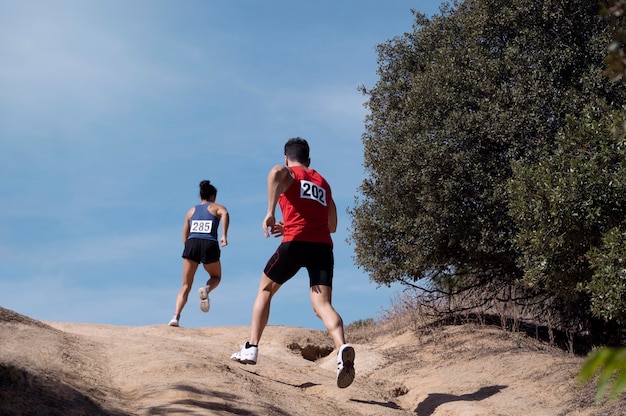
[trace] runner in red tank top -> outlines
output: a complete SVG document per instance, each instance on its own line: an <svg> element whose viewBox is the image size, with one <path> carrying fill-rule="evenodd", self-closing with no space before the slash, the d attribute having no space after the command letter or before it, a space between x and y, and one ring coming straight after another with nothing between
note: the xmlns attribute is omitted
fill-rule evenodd
<svg viewBox="0 0 626 416"><path fill-rule="evenodd" d="M332 197L330 187L327 182L317 171L299 166L290 166L291 174L293 181L287 190L279 196L278 202L284 219L283 242L292 241L303 241L327 243L332 245L329 229L329 206L332 201Z"/></svg>
<svg viewBox="0 0 626 416"><path fill-rule="evenodd" d="M270 171L268 177L268 206L263 225L264 235L283 236L281 244L266 264L253 309L250 338L240 350L232 355L231 359L244 364L256 364L258 355L258 345L269 318L271 299L281 286L292 277L303 267L307 269L310 282L310 297L314 312L323 322L337 347L337 387L347 388L355 378L354 364L355 352L353 347L346 343L342 318L331 304L334 261L331 234L337 230L337 213L330 186L318 172L310 168L309 147L305 139L295 138L287 141L285 145L285 165L276 165ZM275 221L276 205L280 205L283 221Z"/></svg>

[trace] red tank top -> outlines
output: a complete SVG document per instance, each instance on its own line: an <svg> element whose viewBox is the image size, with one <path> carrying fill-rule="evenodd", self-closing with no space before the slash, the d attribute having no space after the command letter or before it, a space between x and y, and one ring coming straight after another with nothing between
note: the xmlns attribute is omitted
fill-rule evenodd
<svg viewBox="0 0 626 416"><path fill-rule="evenodd" d="M315 170L296 166L288 168L293 172L294 180L288 189L279 196L278 202L283 216L284 226L283 242L294 241L320 242L332 244L328 223L329 203L332 197L331 190L326 180Z"/></svg>

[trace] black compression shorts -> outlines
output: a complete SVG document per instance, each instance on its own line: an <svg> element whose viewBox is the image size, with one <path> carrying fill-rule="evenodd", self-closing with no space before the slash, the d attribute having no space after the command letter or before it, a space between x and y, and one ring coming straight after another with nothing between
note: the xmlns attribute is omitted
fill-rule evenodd
<svg viewBox="0 0 626 416"><path fill-rule="evenodd" d="M298 241L292 241L279 244L280 245L268 261L263 272L273 281L279 284L283 284L291 278L304 266L307 270L309 275L310 287L320 285L332 287L334 260L333 249L331 245L326 243L321 243Z"/></svg>

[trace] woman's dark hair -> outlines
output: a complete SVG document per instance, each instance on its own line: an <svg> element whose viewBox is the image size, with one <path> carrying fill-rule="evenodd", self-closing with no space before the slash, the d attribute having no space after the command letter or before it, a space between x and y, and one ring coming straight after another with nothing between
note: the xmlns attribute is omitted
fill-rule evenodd
<svg viewBox="0 0 626 416"><path fill-rule="evenodd" d="M216 196L217 192L217 189L211 184L209 180L204 180L199 183L200 192L199 193L201 199L204 200L208 201L212 196Z"/></svg>
<svg viewBox="0 0 626 416"><path fill-rule="evenodd" d="M287 141L284 147L284 153L288 158L288 159L296 161L303 164L308 164L310 156L309 155L310 151L309 146L306 140L299 137L295 137L297 138L292 138Z"/></svg>

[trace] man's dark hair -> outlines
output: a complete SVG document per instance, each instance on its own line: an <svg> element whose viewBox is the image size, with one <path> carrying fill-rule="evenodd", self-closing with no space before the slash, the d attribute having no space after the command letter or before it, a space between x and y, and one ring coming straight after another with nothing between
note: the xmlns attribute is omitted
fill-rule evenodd
<svg viewBox="0 0 626 416"><path fill-rule="evenodd" d="M306 140L299 137L295 137L297 138L292 138L287 141L284 147L284 153L288 158L288 159L296 161L303 164L307 164L310 158L309 153L310 151L309 146Z"/></svg>
<svg viewBox="0 0 626 416"><path fill-rule="evenodd" d="M199 183L200 193L200 199L208 201L212 196L216 196L217 193L217 189L211 184L209 180L204 180Z"/></svg>

